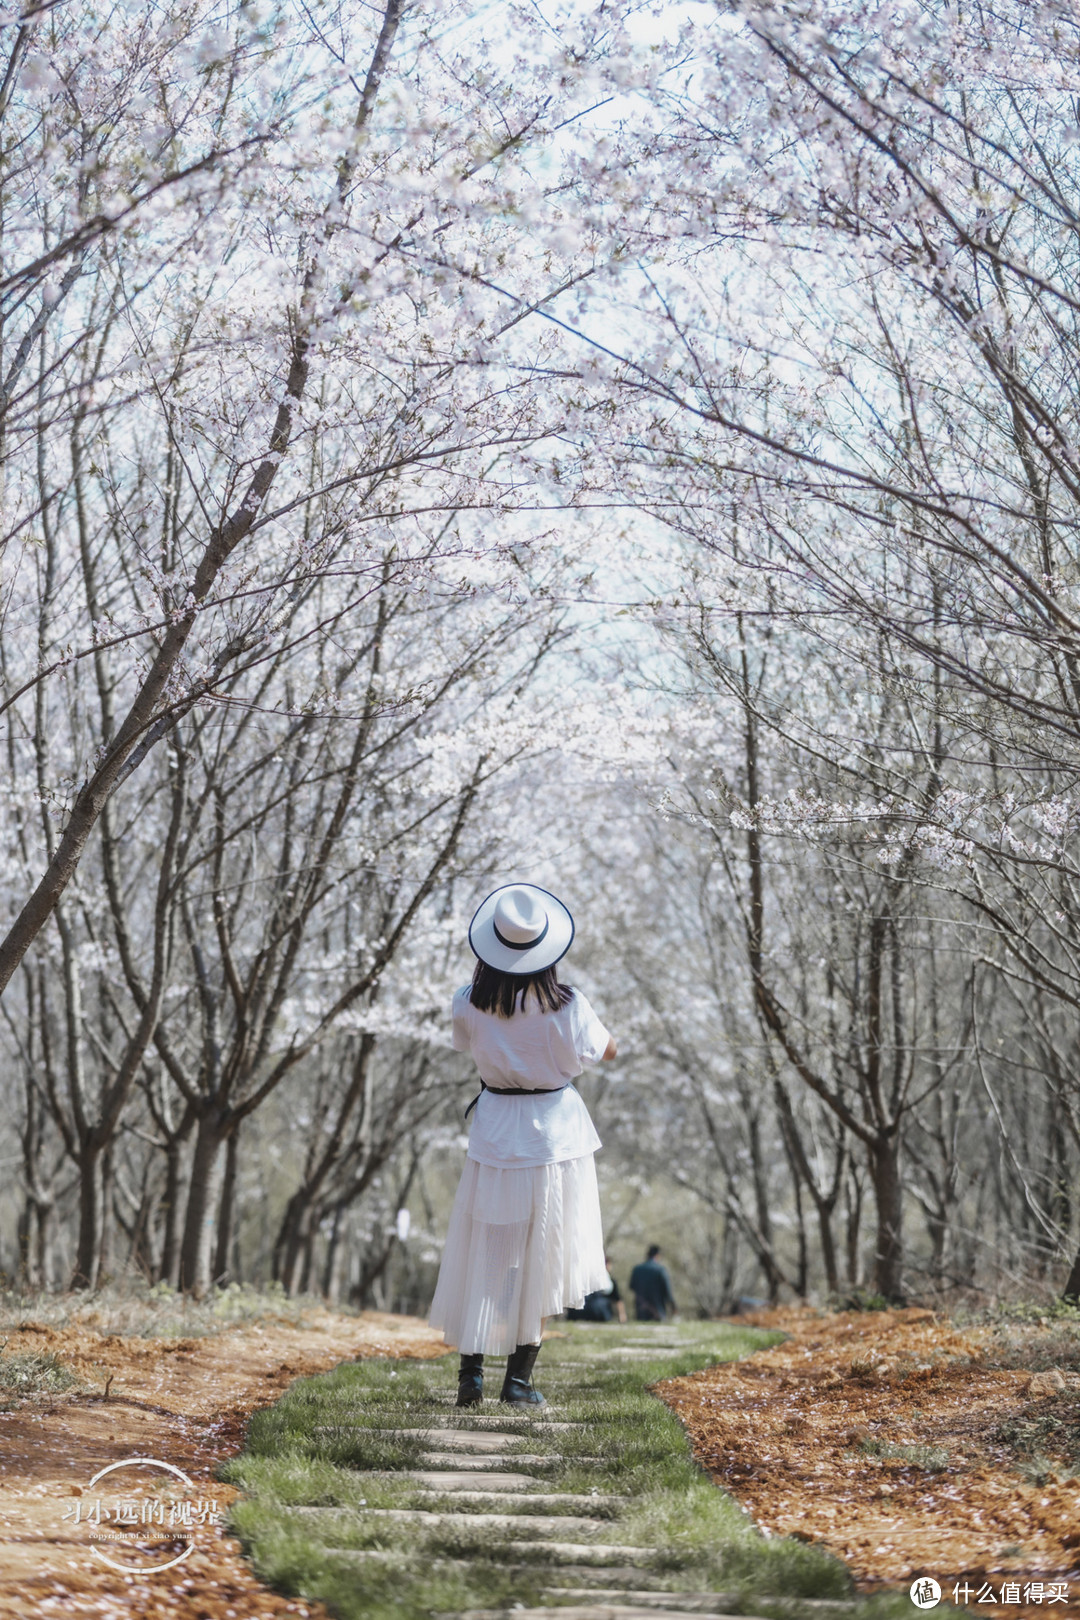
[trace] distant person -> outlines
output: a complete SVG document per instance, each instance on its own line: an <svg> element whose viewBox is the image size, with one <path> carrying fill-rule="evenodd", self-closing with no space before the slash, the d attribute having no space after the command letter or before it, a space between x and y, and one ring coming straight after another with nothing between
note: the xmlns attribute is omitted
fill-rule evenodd
<svg viewBox="0 0 1080 1620"><path fill-rule="evenodd" d="M664 1321L676 1308L668 1272L665 1266L659 1262L660 1246L652 1243L648 1248L646 1260L635 1266L630 1276L630 1289L634 1296L637 1321Z"/></svg>
<svg viewBox="0 0 1080 1620"><path fill-rule="evenodd" d="M608 1286L587 1294L582 1307L567 1309L567 1319L594 1322L610 1322L616 1319L623 1325L627 1320L626 1309L616 1280L612 1274L610 1258L604 1257L608 1275Z"/></svg>
<svg viewBox="0 0 1080 1620"><path fill-rule="evenodd" d="M469 942L478 960L471 984L454 994L452 1012L454 1050L471 1052L481 1078L463 1171L451 1215L429 1321L461 1352L457 1405L466 1408L483 1400L484 1355L508 1356L500 1399L514 1406L541 1407L546 1403L531 1383L545 1318L565 1312L608 1283L594 1155L601 1143L582 1099L572 1083L587 1064L614 1059L617 1046L582 993L559 982L557 966L571 945L575 924L560 900L531 884L501 886L481 904L469 929Z"/></svg>

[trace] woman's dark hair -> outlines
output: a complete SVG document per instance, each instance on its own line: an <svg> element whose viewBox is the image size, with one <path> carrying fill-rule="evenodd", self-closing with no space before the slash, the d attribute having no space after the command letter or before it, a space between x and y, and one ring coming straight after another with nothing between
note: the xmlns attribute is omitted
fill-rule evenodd
<svg viewBox="0 0 1080 1620"><path fill-rule="evenodd" d="M571 1001L574 991L559 982L556 964L534 974L516 974L504 973L478 960L470 992L470 1003L480 1011L507 1018L524 1005L529 992L533 992L542 1011L557 1011Z"/></svg>

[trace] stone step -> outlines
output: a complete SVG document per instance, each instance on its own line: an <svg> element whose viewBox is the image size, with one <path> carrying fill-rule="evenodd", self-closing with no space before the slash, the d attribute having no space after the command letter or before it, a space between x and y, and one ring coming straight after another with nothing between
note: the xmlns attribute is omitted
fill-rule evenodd
<svg viewBox="0 0 1080 1620"><path fill-rule="evenodd" d="M465 1452L477 1455L487 1455L506 1451L521 1444L524 1436L503 1432L474 1431L451 1429L426 1429L413 1431L379 1431L383 1433L392 1433L396 1436L405 1433L418 1436L422 1444L452 1452Z"/></svg>
<svg viewBox="0 0 1080 1620"><path fill-rule="evenodd" d="M626 1357L646 1357L662 1351L666 1348L658 1345L648 1345L632 1343L625 1343L619 1345L594 1351L590 1357L592 1361L602 1358L615 1356Z"/></svg>
<svg viewBox="0 0 1080 1620"><path fill-rule="evenodd" d="M476 1418L495 1418L499 1421L506 1421L506 1414L513 1413L515 1420L519 1415L531 1419L548 1420L552 1403L560 1399L572 1398L580 1393L580 1377L562 1377L561 1370L543 1375L538 1372L535 1387L548 1401L547 1407L533 1408L503 1403L499 1400L496 1382L492 1380L483 1399L483 1405L495 1410L477 1413ZM454 1392L444 1394L436 1393L427 1398L436 1406L459 1412ZM580 1373L587 1374L595 1368L595 1363L580 1369ZM470 1413L476 1408L466 1408Z"/></svg>
<svg viewBox="0 0 1080 1620"><path fill-rule="evenodd" d="M544 1552L561 1560L563 1564L572 1564L600 1566L610 1564L629 1566L646 1564L660 1554L658 1548L639 1548L617 1545L544 1541L539 1543L525 1541L517 1542L508 1540L500 1543L500 1552L526 1557L541 1547ZM561 1518L547 1521L561 1529L566 1526L567 1521Z"/></svg>
<svg viewBox="0 0 1080 1620"><path fill-rule="evenodd" d="M564 1508L586 1513L601 1507L621 1507L630 1500L626 1497L613 1495L529 1492L519 1492L512 1489L500 1490L474 1489L468 1486L464 1489L446 1490L422 1490L415 1493L416 1498L426 1501L437 1501L450 1494L455 1500L472 1505L529 1504L557 1514Z"/></svg>
<svg viewBox="0 0 1080 1620"><path fill-rule="evenodd" d="M645 1610L651 1617L659 1613L671 1620L674 1614L694 1615L698 1620L739 1609L739 1600L733 1593L701 1593L667 1590L646 1590L639 1587L605 1587L598 1584L579 1588L547 1586L543 1595L559 1601L557 1607L538 1611L548 1620L556 1620L574 1611L562 1606L562 1599L576 1599L593 1615L596 1609ZM582 1578L642 1580L641 1568L603 1564L551 1567L533 1562L500 1566L503 1570L534 1574L539 1566L550 1579L556 1574L576 1574ZM798 1616L843 1614L856 1609L857 1600L811 1599L786 1595L757 1595L758 1604L781 1607ZM327 1553L335 1558L360 1562L392 1561L401 1557L400 1550L327 1548ZM440 1567L469 1568L470 1560L461 1558L436 1559ZM509 1610L509 1620L517 1620L533 1611ZM548 1543L527 1543L530 1549L552 1550ZM493 1613L501 1617L505 1611L467 1611L474 1616ZM586 1549L597 1554L621 1550L599 1547ZM460 1614L454 1620L466 1620Z"/></svg>
<svg viewBox="0 0 1080 1620"><path fill-rule="evenodd" d="M561 1598L575 1598L592 1603L613 1603L668 1612L673 1608L702 1615L720 1610L737 1609L741 1600L734 1593L665 1591L590 1586L581 1588L549 1587L543 1595ZM790 1605L799 1615L852 1610L857 1606L854 1600L809 1599L787 1595L757 1595L755 1601L762 1605Z"/></svg>
<svg viewBox="0 0 1080 1620"><path fill-rule="evenodd" d="M564 1505L584 1509L623 1506L629 1497L596 1491L574 1493L545 1491L546 1482L529 1475L510 1471L448 1470L368 1470L359 1477L374 1482L420 1487L412 1494L424 1497L439 1497L450 1495L463 1500L478 1501L491 1497L499 1501L531 1501L545 1507Z"/></svg>
<svg viewBox="0 0 1080 1620"><path fill-rule="evenodd" d="M734 1593L693 1593L678 1591L654 1591L620 1588L602 1588L598 1586L581 1588L553 1587L545 1589L543 1596L559 1598L560 1602L567 1599L578 1599L582 1604L595 1605L609 1604L669 1613L672 1609L701 1616L711 1613L737 1611L740 1606L740 1599Z"/></svg>
<svg viewBox="0 0 1080 1620"><path fill-rule="evenodd" d="M550 1562L546 1557L538 1562L535 1558L528 1562L510 1562L500 1559L500 1569L535 1577L539 1569L549 1582L565 1573L579 1580L586 1581L595 1576L598 1584L624 1579L631 1585L649 1577L640 1567L614 1565L608 1562L571 1565ZM335 1558L362 1561L391 1561L401 1558L401 1549L374 1549L326 1548L327 1553ZM474 1567L471 1558L436 1555L432 1560L432 1567L466 1569ZM550 1543L542 1541L518 1544L532 1553L541 1552L548 1555L553 1549ZM602 1554L627 1550L602 1545L582 1549L587 1552ZM553 1587L551 1593L561 1596L566 1589ZM510 1544L499 1542L500 1553ZM585 1592L591 1595L592 1588L584 1588Z"/></svg>
<svg viewBox="0 0 1080 1620"><path fill-rule="evenodd" d="M556 1612L560 1620L654 1620L657 1610L622 1604L590 1604L579 1606L561 1604ZM461 1613L457 1620L552 1620L552 1610L548 1608L533 1609L515 1608L511 1610L466 1610ZM731 1612L671 1609L663 1611L673 1620L678 1620L679 1616L693 1616L697 1620L735 1620ZM760 1617L743 1616L741 1620L760 1620Z"/></svg>
<svg viewBox="0 0 1080 1620"><path fill-rule="evenodd" d="M412 1522L419 1528L432 1525L475 1528L479 1530L513 1532L529 1531L545 1538L549 1535L569 1532L584 1536L597 1531L611 1522L582 1516L554 1514L457 1513L444 1511L397 1509L363 1509L364 1515L388 1518L398 1522Z"/></svg>
<svg viewBox="0 0 1080 1620"><path fill-rule="evenodd" d="M580 1564L562 1562L544 1567L543 1573L548 1583L565 1582L562 1586L551 1585L551 1590L560 1594L579 1595L591 1595L594 1590L599 1590L604 1596L632 1589L639 1595L643 1591L646 1580L658 1583L649 1590L661 1596L669 1595L669 1589L661 1583L671 1578L669 1574L652 1575L638 1565ZM502 1562L500 1568L518 1574L536 1573L536 1566L525 1563L519 1564Z"/></svg>
<svg viewBox="0 0 1080 1620"><path fill-rule="evenodd" d="M525 1474L509 1471L491 1471L490 1467L485 1472L479 1469L446 1471L430 1470L382 1472L365 1476L387 1481L402 1480L413 1482L421 1487L440 1494L462 1491L468 1493L508 1493L528 1489L542 1483Z"/></svg>
<svg viewBox="0 0 1080 1620"><path fill-rule="evenodd" d="M582 1536L599 1530L611 1521L571 1515L547 1514L515 1514L444 1512L423 1509L353 1508L290 1505L282 1510L295 1515L347 1516L354 1519L382 1518L393 1522L410 1523L419 1529L452 1526L457 1529L469 1527L486 1531L529 1531L539 1534L572 1532Z"/></svg>
<svg viewBox="0 0 1080 1620"><path fill-rule="evenodd" d="M594 1366L597 1359L613 1355L648 1356L663 1357L678 1353L679 1346L658 1343L649 1345L627 1343L611 1349L592 1353L590 1360ZM708 1353L704 1346L701 1353Z"/></svg>
<svg viewBox="0 0 1080 1620"><path fill-rule="evenodd" d="M445 1468L456 1470L484 1471L502 1467L497 1453L439 1452L433 1451L422 1454L420 1461L425 1467L431 1469ZM518 1454L506 1459L506 1467L529 1466L549 1466L562 1462L563 1458L558 1455L522 1455ZM574 1462L586 1465L599 1463L602 1459L592 1458L579 1458Z"/></svg>
<svg viewBox="0 0 1080 1620"><path fill-rule="evenodd" d="M324 1550L328 1556L338 1559L361 1562L397 1561L402 1557L400 1549L370 1549L332 1548L328 1547Z"/></svg>
<svg viewBox="0 0 1080 1620"><path fill-rule="evenodd" d="M498 1429L509 1423L525 1422L530 1425L539 1424L546 1429L559 1432L584 1429L585 1424L546 1417L544 1408L530 1410L524 1407L504 1407L498 1416L494 1413L477 1415L461 1420L482 1429ZM469 1432L464 1429L453 1432ZM447 1432L440 1428L439 1433Z"/></svg>
<svg viewBox="0 0 1080 1620"><path fill-rule="evenodd" d="M448 1427L428 1428L370 1429L364 1430L357 1426L354 1432L364 1432L383 1438L414 1440L428 1448L451 1449L457 1450L473 1448L479 1451L498 1449L530 1439L538 1438L537 1428L553 1431L582 1428L585 1426L538 1420L535 1426L523 1432L510 1431L505 1427L506 1419L496 1420L473 1419L475 1427L468 1428Z"/></svg>

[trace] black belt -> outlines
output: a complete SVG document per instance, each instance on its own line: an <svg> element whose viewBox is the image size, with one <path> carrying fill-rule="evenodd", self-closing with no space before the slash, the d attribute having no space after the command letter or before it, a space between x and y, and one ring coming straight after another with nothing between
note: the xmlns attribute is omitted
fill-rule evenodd
<svg viewBox="0 0 1080 1620"><path fill-rule="evenodd" d="M494 1095L508 1095L513 1096L555 1094L568 1086L570 1082L565 1083L563 1087L553 1088L494 1088L489 1086L481 1080L481 1090L466 1108L464 1116L466 1120L476 1106L482 1093L486 1091Z"/></svg>

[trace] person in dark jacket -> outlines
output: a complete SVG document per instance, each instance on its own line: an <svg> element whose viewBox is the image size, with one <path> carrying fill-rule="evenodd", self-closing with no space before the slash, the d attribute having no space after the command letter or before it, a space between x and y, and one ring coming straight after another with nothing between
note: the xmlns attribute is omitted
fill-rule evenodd
<svg viewBox="0 0 1080 1620"><path fill-rule="evenodd" d="M568 1309L566 1313L568 1319L596 1322L610 1322L616 1319L623 1325L627 1319L625 1306L616 1280L611 1273L611 1263L609 1257L604 1257L609 1277L609 1287L588 1294L585 1298L583 1308Z"/></svg>
<svg viewBox="0 0 1080 1620"><path fill-rule="evenodd" d="M660 1247L653 1243L648 1249L646 1260L635 1266L630 1276L630 1289L634 1296L637 1321L664 1321L676 1308L667 1269L659 1261Z"/></svg>

